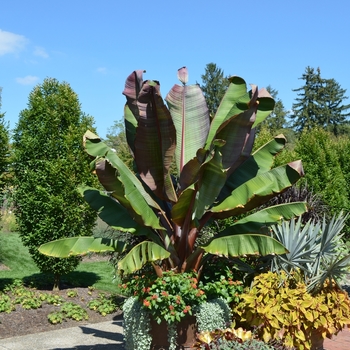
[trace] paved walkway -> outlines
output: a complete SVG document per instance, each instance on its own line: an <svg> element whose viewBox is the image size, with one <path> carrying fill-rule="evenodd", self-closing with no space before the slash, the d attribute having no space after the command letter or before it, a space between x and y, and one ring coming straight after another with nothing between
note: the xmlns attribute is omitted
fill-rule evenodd
<svg viewBox="0 0 350 350"><path fill-rule="evenodd" d="M105 322L51 331L11 338L0 339L0 350L123 350L123 337L122 320L114 320ZM324 345L324 350L350 350L350 329L345 329L332 339L326 339Z"/></svg>
<svg viewBox="0 0 350 350"><path fill-rule="evenodd" d="M10 338L0 339L0 350L124 350L123 337L122 320L115 321L110 321L99 323L45 332Z"/></svg>
<svg viewBox="0 0 350 350"><path fill-rule="evenodd" d="M350 329L347 328L342 331L336 336L331 339L326 339L324 343L324 349L327 350L350 350Z"/></svg>

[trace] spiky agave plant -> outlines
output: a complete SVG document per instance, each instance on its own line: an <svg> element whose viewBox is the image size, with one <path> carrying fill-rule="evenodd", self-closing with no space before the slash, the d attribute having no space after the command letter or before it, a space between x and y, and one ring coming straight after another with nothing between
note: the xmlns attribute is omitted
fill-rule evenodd
<svg viewBox="0 0 350 350"><path fill-rule="evenodd" d="M306 209L304 202L289 203L267 208L239 220L201 245L195 244L201 230L213 219L223 219L247 213L287 189L304 174L300 160L272 169L274 156L285 146L285 137L279 135L252 154L256 126L270 114L274 106L274 101L265 89L258 90L254 84L249 92L244 80L237 76L230 78L230 84L214 118L210 119L207 105L199 85L186 85L188 77L187 69L183 67L178 72L178 77L182 84L174 86L167 95L165 104L160 93L160 85L158 81L143 80L143 71L134 71L127 79L123 93L126 97L125 114L126 136L137 170L136 174L124 164L118 156L102 142L100 138L88 131L84 138L85 149L93 159L93 168L105 190L82 187L81 192L93 208L98 211L101 219L116 229L145 237L143 241L130 249L117 267L125 273L132 273L140 269L148 262L152 262L159 276L167 269L182 272L192 270L199 271L210 254L229 256L280 254L287 252L282 244L265 234L267 226L303 213ZM126 248L123 242L91 237L76 237L44 244L39 249L44 254L61 257L84 254L90 251L116 250L120 252ZM174 158L176 165L176 176L169 171Z"/></svg>
<svg viewBox="0 0 350 350"><path fill-rule="evenodd" d="M324 217L322 222L316 222L310 219L303 225L301 216L298 220L294 218L288 222L272 226L271 234L288 249L288 253L275 256L272 262L272 271L279 271L283 270L290 274L293 271L298 271L303 277L309 293L316 294L324 287L324 283L329 280L331 286L333 281L339 283L341 279L348 271L350 264L350 254L343 254L339 252L339 248L344 244L342 241L344 225L348 215L344 216L341 212L338 217L335 216L329 221Z"/></svg>

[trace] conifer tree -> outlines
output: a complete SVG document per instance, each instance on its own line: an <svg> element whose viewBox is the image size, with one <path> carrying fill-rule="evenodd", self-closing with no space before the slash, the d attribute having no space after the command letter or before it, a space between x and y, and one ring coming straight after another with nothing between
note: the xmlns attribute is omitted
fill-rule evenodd
<svg viewBox="0 0 350 350"><path fill-rule="evenodd" d="M224 76L223 70L218 67L215 63L210 63L206 65L205 72L201 77L202 81L201 88L205 97L211 118L214 116L219 106L221 100L224 95L229 84L228 78Z"/></svg>
<svg viewBox="0 0 350 350"><path fill-rule="evenodd" d="M294 90L297 94L296 103L293 104L293 115L291 115L293 122L292 126L298 132L305 130L309 130L317 126L330 130L333 134L338 135L341 130L347 130L343 126L348 124L347 118L350 114L345 112L350 108L350 104L344 105L343 101L348 98L345 96L346 90L341 88L340 84L333 79L323 79L321 76L320 68L315 69L308 66L305 72L300 79L305 80L304 86Z"/></svg>

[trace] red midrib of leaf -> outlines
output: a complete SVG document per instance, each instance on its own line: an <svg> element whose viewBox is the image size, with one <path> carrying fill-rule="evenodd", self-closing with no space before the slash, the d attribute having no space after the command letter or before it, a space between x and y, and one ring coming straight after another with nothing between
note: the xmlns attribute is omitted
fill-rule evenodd
<svg viewBox="0 0 350 350"><path fill-rule="evenodd" d="M180 166L180 172L181 172L183 167L185 164L185 142L186 136L185 138L186 127L186 123L185 108L186 110L185 102L185 98L186 86L183 87L182 98L182 134L181 147Z"/></svg>

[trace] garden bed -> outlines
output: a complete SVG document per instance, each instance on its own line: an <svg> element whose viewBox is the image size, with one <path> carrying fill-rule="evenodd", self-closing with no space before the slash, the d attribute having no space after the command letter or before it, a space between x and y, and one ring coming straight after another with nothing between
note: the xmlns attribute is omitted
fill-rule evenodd
<svg viewBox="0 0 350 350"><path fill-rule="evenodd" d="M0 312L0 339L23 335L60 329L107 321L121 317L121 312L119 308L114 312L105 316L103 316L97 312L89 309L87 306L88 302L97 298L100 292L96 290L92 290L88 288L68 288L60 290L59 292L53 292L49 290L40 290L41 293L47 293L51 295L59 295L67 302L71 302L82 306L87 312L88 316L88 320L78 321L69 318L61 323L55 324L51 324L48 319L48 315L52 312L59 312L61 305L53 305L45 303L38 309L25 309L20 305L16 305L16 309L10 313ZM74 291L77 295L73 297L67 297L67 291Z"/></svg>

